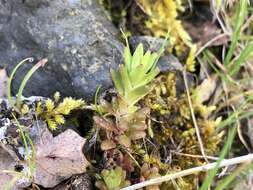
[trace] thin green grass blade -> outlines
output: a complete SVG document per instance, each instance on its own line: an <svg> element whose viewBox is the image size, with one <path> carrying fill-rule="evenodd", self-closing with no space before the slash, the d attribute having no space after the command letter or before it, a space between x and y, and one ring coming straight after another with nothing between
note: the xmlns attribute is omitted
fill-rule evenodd
<svg viewBox="0 0 253 190"><path fill-rule="evenodd" d="M218 69L214 66L213 62L212 58L213 60L213 55L210 51L206 49L207 50L204 50L202 54L203 54L203 60L207 62L212 68L215 72L216 73L221 77L219 78L223 78L223 75L225 75L221 73L219 69Z"/></svg>
<svg viewBox="0 0 253 190"><path fill-rule="evenodd" d="M170 32L168 31L166 35L162 45L159 51L158 52L157 56L153 64L153 66L151 70L155 68L159 59L162 55L164 52L167 45Z"/></svg>
<svg viewBox="0 0 253 190"><path fill-rule="evenodd" d="M23 91L28 81L31 77L35 71L41 67L42 67L47 63L47 59L42 59L29 70L22 81L18 91L17 100L17 107L20 108L21 106L21 99Z"/></svg>
<svg viewBox="0 0 253 190"><path fill-rule="evenodd" d="M213 169L209 172L207 177L204 181L202 186L201 186L200 190L208 190L214 179L219 169L219 166L221 162L225 157L229 151L232 145L232 143L236 133L236 127L233 127L233 128L229 130L229 132L227 140L221 152L218 160L216 165L214 169Z"/></svg>
<svg viewBox="0 0 253 190"><path fill-rule="evenodd" d="M241 52L238 58L235 62L231 69L230 70L230 75L232 76L237 74L240 68L247 58L252 54L253 50L253 41L251 41Z"/></svg>
<svg viewBox="0 0 253 190"><path fill-rule="evenodd" d="M216 190L222 190L227 189L227 188L236 178L237 177L243 172L245 172L251 169L253 169L253 163L251 164L244 164L240 166L234 171L218 183L218 184L215 189Z"/></svg>
<svg viewBox="0 0 253 190"><path fill-rule="evenodd" d="M213 63L213 59L215 59L215 57L211 51L207 49L203 51L203 53L207 61L207 62L218 75L220 77L221 81L223 81L227 84L231 84L231 80L229 80L228 75L229 74L225 74L220 71L220 70L215 67Z"/></svg>
<svg viewBox="0 0 253 190"><path fill-rule="evenodd" d="M228 120L226 120L224 121L219 124L217 129L220 130L224 129L225 127L232 124L236 122L236 120L240 120L253 116L253 110L251 110L249 111L243 112L242 114L237 117L235 117L235 116L231 118Z"/></svg>
<svg viewBox="0 0 253 190"><path fill-rule="evenodd" d="M30 173L31 177L35 172L36 166L36 159L35 161L36 157L36 151L33 143L32 140L28 134L26 132L25 136L28 141L30 146L32 150L31 162L29 166Z"/></svg>
<svg viewBox="0 0 253 190"><path fill-rule="evenodd" d="M33 61L33 58L27 58L18 63L11 73L11 74L8 80L8 90L7 88L8 92L7 97L9 102L13 107L14 105L14 101L12 99L11 90L11 86L13 78L18 69L25 63L28 61L31 62Z"/></svg>
<svg viewBox="0 0 253 190"><path fill-rule="evenodd" d="M253 113L252 111L248 110L245 112L242 111L246 108L244 107L247 107L250 103L251 105L251 102L253 98L252 96L248 96L246 100L239 106L237 110L226 119L221 122L217 127L218 130L222 130L223 129L227 126L235 122L236 122L237 119L240 120L244 118L246 118L252 115Z"/></svg>
<svg viewBox="0 0 253 190"><path fill-rule="evenodd" d="M24 144L25 150L27 154L27 158L29 166L31 164L31 160L30 159L28 145L26 137L24 132L23 131L22 127L17 119L13 113L12 114L12 115L14 118L20 133L22 138L22 140Z"/></svg>
<svg viewBox="0 0 253 190"><path fill-rule="evenodd" d="M234 31L232 37L232 39L230 47L227 54L225 58L224 65L227 67L229 65L233 55L234 51L236 48L238 41L238 40L240 36L242 26L244 21L247 14L247 0L240 0L240 2L239 6L237 10L236 17L237 18Z"/></svg>

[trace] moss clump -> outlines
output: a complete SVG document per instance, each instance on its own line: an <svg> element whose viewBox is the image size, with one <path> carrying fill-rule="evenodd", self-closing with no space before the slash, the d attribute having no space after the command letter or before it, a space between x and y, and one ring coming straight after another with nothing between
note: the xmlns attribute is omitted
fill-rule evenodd
<svg viewBox="0 0 253 190"><path fill-rule="evenodd" d="M60 97L60 93L55 93L54 98L54 100L48 98L45 102L41 101L37 102L36 107L36 114L41 118L46 121L50 129L53 130L57 129L57 126L65 123L65 118L63 117L69 115L71 111L78 109L81 109L83 105L84 107L85 102L84 101L80 99L76 100L70 97L68 97L64 98L62 102L59 102Z"/></svg>
<svg viewBox="0 0 253 190"><path fill-rule="evenodd" d="M170 72L159 76L152 82L154 87L138 104L138 109L141 110L147 108L150 110L148 115L143 114L142 125L147 125L142 132L150 135L143 135L143 139L131 139L131 145L126 146L117 139L116 132L111 131L112 127L118 129L122 128L114 124L120 124L121 119L117 118L120 114L117 112L118 106L114 106L114 110L110 115L114 117L107 117L108 120L99 122L95 120L96 125L100 125L101 131L98 142L102 144L107 143L104 150L102 146L103 158L98 162L99 166L103 165L103 169L113 173L114 167L120 167L125 171L124 179L132 184L153 178L187 169L205 164L206 160L202 157L194 126L191 117L191 113L187 96L184 92L179 93L179 91L176 80L178 76L174 73ZM191 89L191 95L193 107L204 146L207 155L212 156L216 153L219 148L219 144L221 141L221 134L216 132L216 127L219 121L209 119L209 115L214 108L203 105L199 99L198 93L196 89ZM181 178L158 185L147 188L159 190L172 189L179 189L187 190L196 189L198 183L202 178L202 173ZM104 140L105 137L114 142L113 146ZM130 122L128 128L134 123ZM110 106L116 103L107 104ZM138 120L138 117L134 116L134 118ZM124 134L128 137L128 132ZM111 114L118 113L119 115Z"/></svg>
<svg viewBox="0 0 253 190"><path fill-rule="evenodd" d="M178 18L179 14L178 12L180 11L184 11L184 7L182 5L180 0L179 1L175 0L138 0L138 2L148 16L149 17L147 21L145 23L147 28L152 32L154 36L159 37L165 37L169 31L170 35L170 36L169 40L172 47L171 51L173 47L179 55L183 52L185 51L187 46L190 47L192 46L191 38L187 32L184 29L181 22Z"/></svg>
<svg viewBox="0 0 253 190"><path fill-rule="evenodd" d="M186 69L191 72L195 72L195 55L197 50L197 46L193 44L190 36L184 28L180 19L179 20L180 14L184 12L184 7L182 4L181 0L138 0L134 1L114 0L100 0L99 2L103 5L108 12L110 16L110 18L117 27L123 29L127 31L128 35L148 35L157 37L161 38L165 38L169 31L169 42L170 46L168 49L170 53L176 52L177 56L182 59L186 66Z"/></svg>
<svg viewBox="0 0 253 190"><path fill-rule="evenodd" d="M169 171L182 170L201 165L205 163L204 159L195 155L202 155L199 147L199 143L197 139L195 128L192 121L190 109L187 97L185 93L178 94L176 84L176 73L170 73L158 77L156 80L156 88L144 99L144 105L151 108L152 128L154 132L154 136L153 140L160 154L160 158L162 161L166 160L170 157L169 161L167 162ZM216 127L220 119L214 120L207 119L213 107L204 106L200 101L199 103L197 93L192 90L191 96L193 103L193 107L202 139L206 154L210 156L215 155L219 147L222 135L216 132ZM199 176L189 176L179 183L184 185L181 189L194 189L194 181ZM165 146L168 152L162 150ZM189 184L193 184L191 188L189 186ZM169 183L168 182L166 186L167 188Z"/></svg>

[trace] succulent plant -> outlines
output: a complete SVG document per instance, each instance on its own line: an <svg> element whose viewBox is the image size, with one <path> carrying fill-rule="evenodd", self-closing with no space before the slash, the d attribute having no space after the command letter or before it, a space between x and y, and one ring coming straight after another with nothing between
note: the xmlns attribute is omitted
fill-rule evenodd
<svg viewBox="0 0 253 190"><path fill-rule="evenodd" d="M151 167L146 163L145 162L141 168L141 181L143 181L159 177L162 176L159 173L159 169L156 167ZM145 187L145 190L160 190L159 185L153 185Z"/></svg>
<svg viewBox="0 0 253 190"><path fill-rule="evenodd" d="M126 37L126 46L124 50L124 64L119 66L119 70L111 70L112 79L118 93L116 97L113 97L111 102L103 101L100 105L101 110L108 115L113 116L114 120L111 120L102 116L95 116L94 119L95 123L98 128L104 129L106 138L102 140L101 146L102 150L106 150L114 148L118 145L128 148L131 146L131 141L143 138L146 136L146 128L147 130L146 119L150 113L150 109L146 107L141 108L136 104L154 88L149 83L159 74L159 70L156 64L158 59L164 50L165 42L158 53L152 53L148 51L144 54L144 49L142 44L139 44L132 56L128 42Z"/></svg>
<svg viewBox="0 0 253 190"><path fill-rule="evenodd" d="M160 56L164 50L165 42L158 53L151 53L150 51L144 52L143 44L139 44L136 49L132 56L127 39L126 37L126 46L124 49L124 64L119 66L119 70L111 70L112 79L119 94L129 107L133 106L135 104L146 95L152 89L147 85L159 74L159 70L156 65L158 60Z"/></svg>
<svg viewBox="0 0 253 190"><path fill-rule="evenodd" d="M107 170L103 170L101 173L102 180L97 181L95 185L101 190L120 190L120 189L130 185L130 182L125 179L126 177L126 172L120 167L116 167L115 169Z"/></svg>

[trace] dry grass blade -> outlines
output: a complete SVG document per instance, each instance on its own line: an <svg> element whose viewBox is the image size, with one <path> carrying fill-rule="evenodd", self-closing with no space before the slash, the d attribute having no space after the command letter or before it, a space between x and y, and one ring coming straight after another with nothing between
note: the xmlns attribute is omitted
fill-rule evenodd
<svg viewBox="0 0 253 190"><path fill-rule="evenodd" d="M215 162L213 163L212 163L197 167L185 170L172 174L171 174L156 178L146 181L121 189L122 190L134 190L152 185L158 184L171 180L186 176L200 172L208 171L216 167L217 163ZM249 162L253 160L253 154L249 154L249 155L242 156L234 158L221 161L219 167L225 167L242 163Z"/></svg>
<svg viewBox="0 0 253 190"><path fill-rule="evenodd" d="M195 56L197 56L201 54L202 51L203 53L203 50L210 46L215 42L222 38L229 36L228 34L223 33L219 35L218 35L212 39L210 40L201 47L200 47Z"/></svg>
<svg viewBox="0 0 253 190"><path fill-rule="evenodd" d="M172 153L176 155L188 157L197 158L205 158L201 155L195 155L183 153L174 151L171 151ZM206 156L207 159L216 161L216 160L220 159L218 157L208 156Z"/></svg>
<svg viewBox="0 0 253 190"><path fill-rule="evenodd" d="M190 108L192 118L193 122L196 132L197 137L199 144L201 153L205 159L206 162L209 162L207 158L206 157L205 151L204 149L203 142L201 138L200 132L195 116L193 108L191 99L189 89L187 80L186 76L186 72L184 69L183 73L183 77L185 85L187 95Z"/></svg>

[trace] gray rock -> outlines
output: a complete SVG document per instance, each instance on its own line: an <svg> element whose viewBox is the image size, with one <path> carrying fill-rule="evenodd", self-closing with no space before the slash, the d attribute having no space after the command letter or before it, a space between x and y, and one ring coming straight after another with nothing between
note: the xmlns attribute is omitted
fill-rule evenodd
<svg viewBox="0 0 253 190"><path fill-rule="evenodd" d="M72 181L71 188L74 190L91 190L93 189L91 179L88 174L83 174L78 176L72 177L73 179L73 183Z"/></svg>
<svg viewBox="0 0 253 190"><path fill-rule="evenodd" d="M112 85L109 69L115 67L122 59L122 45L118 42L116 37L117 33L113 25L109 22L101 9L94 0L0 0L0 66L6 67L9 74L16 64L23 59L29 57L34 57L36 62L26 64L16 75L13 84L13 93L16 93L22 79L29 68L42 58L48 58L48 64L43 68L38 70L29 81L24 93L25 96L37 95L44 96L50 96L56 91L60 91L63 96L68 96L83 97L91 100L95 92L98 85L102 85L104 90Z"/></svg>

